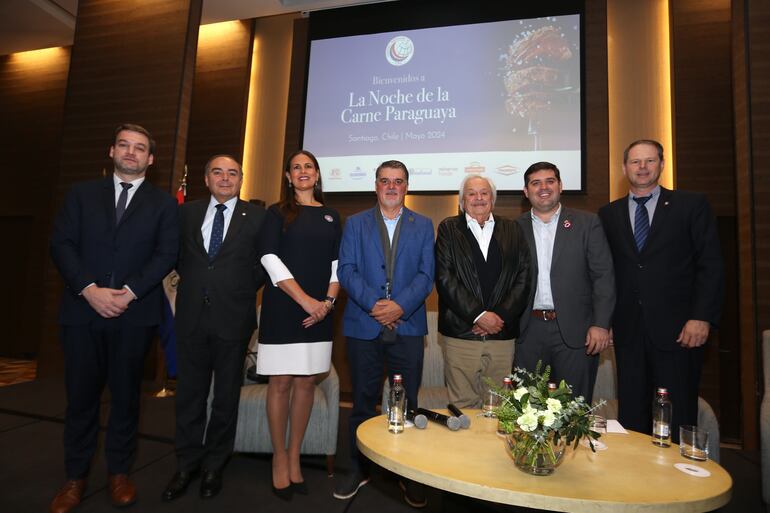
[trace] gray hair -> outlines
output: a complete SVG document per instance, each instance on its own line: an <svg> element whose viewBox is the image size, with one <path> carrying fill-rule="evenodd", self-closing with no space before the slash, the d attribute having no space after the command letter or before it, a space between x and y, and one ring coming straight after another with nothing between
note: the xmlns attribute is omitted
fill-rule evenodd
<svg viewBox="0 0 770 513"><path fill-rule="evenodd" d="M464 190L466 185L469 180L476 178L480 178L486 181L490 187L492 192L492 206L494 207L495 201L496 203L497 191L496 186L494 182L491 178L477 174L467 174L463 179L460 184L459 189L459 194L458 198L459 208L461 212L464 212L463 203Z"/></svg>

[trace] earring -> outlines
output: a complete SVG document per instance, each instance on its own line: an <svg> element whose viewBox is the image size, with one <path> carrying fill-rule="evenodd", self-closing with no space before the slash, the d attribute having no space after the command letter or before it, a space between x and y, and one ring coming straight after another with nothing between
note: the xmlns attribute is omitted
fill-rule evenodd
<svg viewBox="0 0 770 513"><path fill-rule="evenodd" d="M317 180L314 185L315 190L320 188L319 182Z"/></svg>
<svg viewBox="0 0 770 513"><path fill-rule="evenodd" d="M288 188L293 188L293 186L290 180L288 181L287 182Z"/></svg>

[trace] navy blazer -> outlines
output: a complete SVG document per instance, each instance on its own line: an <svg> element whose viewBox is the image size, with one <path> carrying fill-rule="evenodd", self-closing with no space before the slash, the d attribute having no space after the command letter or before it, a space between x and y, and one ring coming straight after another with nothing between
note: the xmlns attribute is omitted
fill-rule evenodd
<svg viewBox="0 0 770 513"><path fill-rule="evenodd" d="M204 243L201 228L211 197L183 204L180 208L180 238L181 246L177 271L180 276L176 301L175 325L179 338L192 335L206 304L217 327L217 333L220 338L232 340L249 339L257 325L256 310L256 296L265 279L264 271L259 261L258 245L260 232L266 216L264 208L239 199L234 208L228 229L221 247L214 260L210 262Z"/></svg>
<svg viewBox="0 0 770 513"><path fill-rule="evenodd" d="M162 312L162 280L174 266L178 249L177 204L173 197L145 180L137 189L120 222L115 224L115 191L113 177L109 176L103 179L75 184L68 194L61 210L55 218L50 246L52 257L64 280L65 286L61 302L60 323L64 325L85 325L93 322L135 326L151 326L160 324ZM102 287L122 288L125 284L138 296L121 316L107 320L94 311L80 293L90 282Z"/></svg>
<svg viewBox="0 0 770 513"><path fill-rule="evenodd" d="M627 195L598 210L613 254L617 292L617 302L613 319L615 345L621 345L632 339L633 330L645 329L652 342L660 349L671 350L678 348L676 340L685 323L691 319L706 321L716 326L719 322L724 288L724 274L715 217L704 194L682 191L673 191L661 188L647 240L641 252L637 251L631 225ZM636 325L637 314L641 314L641 326Z"/></svg>
<svg viewBox="0 0 770 513"><path fill-rule="evenodd" d="M378 205L371 209L356 214L347 219L341 242L337 273L340 283L346 290L349 298L344 313L344 335L366 340L377 338L383 327L369 314L377 300L384 298L386 278L384 254L375 215L382 215ZM394 267L391 298L405 311L396 332L406 336L419 336L427 334L427 325L425 300L432 290L434 277L434 254L433 250L434 234L431 220L404 207Z"/></svg>

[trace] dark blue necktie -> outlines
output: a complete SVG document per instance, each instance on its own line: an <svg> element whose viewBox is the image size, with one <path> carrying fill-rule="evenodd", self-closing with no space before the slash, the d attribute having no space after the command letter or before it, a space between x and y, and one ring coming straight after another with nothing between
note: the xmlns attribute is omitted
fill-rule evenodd
<svg viewBox="0 0 770 513"><path fill-rule="evenodd" d="M128 194L128 190L134 186L130 183L122 182L120 184L123 188L119 196L116 206L116 224L119 223L122 217L125 212L127 206Z"/></svg>
<svg viewBox="0 0 770 513"><path fill-rule="evenodd" d="M642 251L649 233L650 227L649 215L645 205L652 197L651 194L650 196L640 197L634 197L633 199L637 204L635 215L634 230L634 238L638 250Z"/></svg>
<svg viewBox="0 0 770 513"><path fill-rule="evenodd" d="M210 260L213 260L216 256L223 242L224 226L224 211L227 207L223 204L217 204L216 207L217 211L215 215L210 238L208 250L208 255Z"/></svg>

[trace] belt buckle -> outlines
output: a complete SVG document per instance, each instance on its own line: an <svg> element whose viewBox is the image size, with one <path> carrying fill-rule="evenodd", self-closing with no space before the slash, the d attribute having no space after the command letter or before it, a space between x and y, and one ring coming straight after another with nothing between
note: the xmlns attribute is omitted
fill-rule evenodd
<svg viewBox="0 0 770 513"><path fill-rule="evenodd" d="M548 321L550 320L548 316L548 310L542 310L542 316L544 321Z"/></svg>

